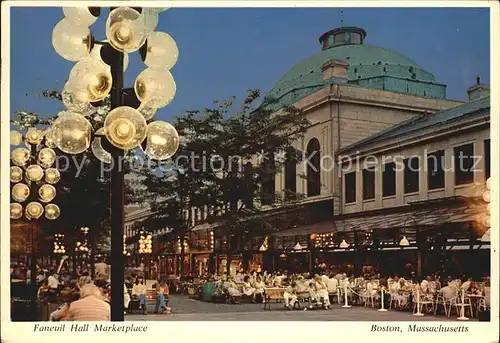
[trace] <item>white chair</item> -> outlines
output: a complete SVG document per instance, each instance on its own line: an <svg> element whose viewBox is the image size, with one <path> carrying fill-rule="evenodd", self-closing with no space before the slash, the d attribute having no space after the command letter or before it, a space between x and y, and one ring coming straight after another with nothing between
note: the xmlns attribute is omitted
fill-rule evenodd
<svg viewBox="0 0 500 343"><path fill-rule="evenodd" d="M448 318L449 316L450 318L452 305L454 305L457 301L456 297L446 297L441 294L437 296L434 306L434 314L436 315L439 307L440 305L443 309L444 313Z"/></svg>
<svg viewBox="0 0 500 343"><path fill-rule="evenodd" d="M472 317L474 317L473 309L471 299L467 297L464 297L464 301L463 304L459 295L454 302L455 308L457 315L461 314L461 309L463 305L464 309L464 315L467 315L467 309L469 312L468 314Z"/></svg>
<svg viewBox="0 0 500 343"><path fill-rule="evenodd" d="M390 297L389 308L389 310L392 309L394 303L394 308L399 308L400 302L400 296L396 293L389 293Z"/></svg>
<svg viewBox="0 0 500 343"><path fill-rule="evenodd" d="M434 300L424 295L422 296L419 291L419 293L420 299L417 299L417 292L413 290L412 296L414 300L413 301L413 313L415 313L419 312L424 313L424 306L426 312L434 312ZM419 306L419 308L417 308L417 303Z"/></svg>

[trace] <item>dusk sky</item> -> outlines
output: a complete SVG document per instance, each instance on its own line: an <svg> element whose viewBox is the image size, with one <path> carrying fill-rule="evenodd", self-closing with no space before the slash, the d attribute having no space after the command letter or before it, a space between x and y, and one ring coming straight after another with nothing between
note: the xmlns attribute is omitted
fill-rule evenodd
<svg viewBox="0 0 500 343"><path fill-rule="evenodd" d="M179 47L179 60L171 71L177 83L177 94L172 103L158 112L157 119L167 120L173 116L181 115L185 110L200 109L211 106L214 100L225 100L234 95L241 98L249 88L261 88L263 95L276 83L281 76L301 60L321 50L318 39L321 34L340 25L340 8L268 8L228 9L209 8L187 9L174 8L160 14L160 21L156 30L166 32L173 36ZM467 88L475 83L476 76L481 76L482 82L489 83L490 61L489 8L402 8L394 9L376 8L364 9L346 8L344 12L344 26L359 26L367 31L366 43L394 50L408 57L436 76L439 83L447 84L447 98L465 100ZM74 63L65 60L54 51L51 42L52 29L63 17L62 8L25 8L11 8L11 113L20 109L52 116L62 109L62 103L41 98L39 94L44 89L61 90ZM136 75L145 68L138 53L132 53L126 76L126 86L132 86ZM91 28L96 39L104 39L104 24L108 13L107 9Z"/></svg>

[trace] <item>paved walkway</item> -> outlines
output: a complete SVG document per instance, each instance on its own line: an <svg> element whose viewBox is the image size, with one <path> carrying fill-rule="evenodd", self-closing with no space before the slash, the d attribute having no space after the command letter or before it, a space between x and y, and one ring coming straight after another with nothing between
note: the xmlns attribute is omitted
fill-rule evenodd
<svg viewBox="0 0 500 343"><path fill-rule="evenodd" d="M154 307L150 307L150 314L144 315L131 314L125 317L125 321L162 321L166 320L183 321L442 321L456 321L456 316L451 317L426 315L421 317L413 316L411 312L394 311L380 312L376 309L360 306L354 306L350 308L343 308L339 305L333 305L331 309L327 310L312 310L307 311L297 310L291 311L285 310L282 303L271 303L271 311L263 311L263 304L218 304L189 299L187 297L178 295L172 295L169 305L173 310L172 315L163 315L153 314Z"/></svg>

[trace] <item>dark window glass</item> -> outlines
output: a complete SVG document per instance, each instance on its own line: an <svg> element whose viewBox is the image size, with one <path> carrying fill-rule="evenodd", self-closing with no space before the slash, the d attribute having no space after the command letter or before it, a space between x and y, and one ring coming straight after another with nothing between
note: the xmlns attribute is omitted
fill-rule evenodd
<svg viewBox="0 0 500 343"><path fill-rule="evenodd" d="M356 172L352 172L344 175L345 181L344 179L345 185L345 203L351 203L356 202Z"/></svg>
<svg viewBox="0 0 500 343"><path fill-rule="evenodd" d="M419 157L415 156L404 160L404 185L405 183L404 193L410 193L419 192Z"/></svg>
<svg viewBox="0 0 500 343"><path fill-rule="evenodd" d="M485 170L485 179L487 179L490 177L491 159L490 152L491 154L490 145L490 139L488 139L484 141L484 150Z"/></svg>
<svg viewBox="0 0 500 343"><path fill-rule="evenodd" d="M474 179L474 167L473 169L475 163L474 158L474 143L471 143L460 146L454 148L454 165L455 181L455 185L461 185L466 184L473 183Z"/></svg>
<svg viewBox="0 0 500 343"><path fill-rule="evenodd" d="M269 153L268 155L269 157L265 159L261 166L261 192L260 196L262 205L270 205L273 203L275 196L275 174L276 170L275 168L274 153Z"/></svg>
<svg viewBox="0 0 500 343"><path fill-rule="evenodd" d="M396 177L395 162L390 162L392 163L388 163L384 164L383 177L383 196L392 196L396 194Z"/></svg>
<svg viewBox="0 0 500 343"><path fill-rule="evenodd" d="M445 187L444 156L444 150L441 150L428 154L427 159L427 163L428 189L431 190L436 189L440 189Z"/></svg>
<svg viewBox="0 0 500 343"><path fill-rule="evenodd" d="M375 172L374 168L370 168L368 169L364 169L363 172L362 176L363 182L363 200L375 199Z"/></svg>
<svg viewBox="0 0 500 343"><path fill-rule="evenodd" d="M287 199L294 199L296 195L296 171L297 163L296 152L294 148L290 147L286 152L285 175L285 195Z"/></svg>
<svg viewBox="0 0 500 343"><path fill-rule="evenodd" d="M321 164L320 155L320 145L317 139L313 138L307 145L307 183L307 195L308 197L320 195L321 186L320 171L320 162Z"/></svg>

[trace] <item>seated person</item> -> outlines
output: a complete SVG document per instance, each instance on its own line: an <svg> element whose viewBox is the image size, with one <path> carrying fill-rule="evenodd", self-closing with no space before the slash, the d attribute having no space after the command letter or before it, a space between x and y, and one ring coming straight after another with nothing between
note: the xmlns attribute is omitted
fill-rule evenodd
<svg viewBox="0 0 500 343"><path fill-rule="evenodd" d="M61 291L61 295L65 302L49 315L49 321L61 321L66 320L69 311L70 305L73 302L79 299L79 293L75 292L68 288Z"/></svg>
<svg viewBox="0 0 500 343"><path fill-rule="evenodd" d="M318 275L315 278L315 284L316 294L319 300L321 299L325 307L325 309L328 309L330 305L329 296L326 284L323 281L322 277Z"/></svg>
<svg viewBox="0 0 500 343"><path fill-rule="evenodd" d="M244 277L243 282L243 294L247 296L252 297L252 302L255 302L255 288L251 286L250 279L250 278L248 275Z"/></svg>
<svg viewBox="0 0 500 343"><path fill-rule="evenodd" d="M294 305L297 300L297 283L294 281L292 281L291 284L286 287L285 291L283 296L285 304L285 308L286 308L290 310L294 307Z"/></svg>
<svg viewBox="0 0 500 343"><path fill-rule="evenodd" d="M311 308L312 309L314 305L319 301L318 296L316 292L316 287L315 282L309 282L308 288L309 298L309 308Z"/></svg>
<svg viewBox="0 0 500 343"><path fill-rule="evenodd" d="M132 297L135 297L139 299L139 304L141 309L145 312L147 311L146 296L147 291L145 286L143 277L142 276L138 276L132 288Z"/></svg>
<svg viewBox="0 0 500 343"><path fill-rule="evenodd" d="M232 297L234 297L241 296L241 292L238 289L236 285L236 284L232 278L230 278L230 279L224 282L223 285L224 290Z"/></svg>
<svg viewBox="0 0 500 343"><path fill-rule="evenodd" d="M259 296L263 301L263 296L265 288L265 284L262 280L260 276L258 276L256 277L255 286L255 293L256 297Z"/></svg>
<svg viewBox="0 0 500 343"><path fill-rule="evenodd" d="M167 308L169 296L169 289L167 283L163 279L155 285L156 291L156 300L155 313L159 313L157 312L163 313L167 312Z"/></svg>

